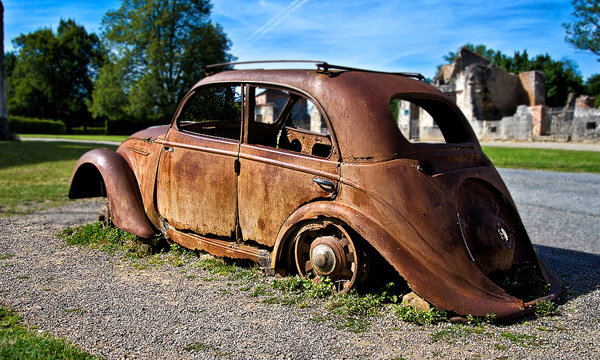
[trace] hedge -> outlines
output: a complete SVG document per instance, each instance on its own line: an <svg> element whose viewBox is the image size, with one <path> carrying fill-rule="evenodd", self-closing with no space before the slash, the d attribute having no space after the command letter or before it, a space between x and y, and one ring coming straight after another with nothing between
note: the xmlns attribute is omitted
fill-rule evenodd
<svg viewBox="0 0 600 360"><path fill-rule="evenodd" d="M65 125L60 121L45 119L30 118L19 116L8 116L9 126L13 133L20 134L64 134L66 131Z"/></svg>

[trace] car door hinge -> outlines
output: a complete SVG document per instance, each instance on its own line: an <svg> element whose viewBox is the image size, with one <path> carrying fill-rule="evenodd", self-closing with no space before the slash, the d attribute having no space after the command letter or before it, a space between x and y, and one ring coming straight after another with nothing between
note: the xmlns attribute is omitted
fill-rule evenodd
<svg viewBox="0 0 600 360"><path fill-rule="evenodd" d="M240 163L239 159L235 159L234 166L235 175L236 174L240 175Z"/></svg>

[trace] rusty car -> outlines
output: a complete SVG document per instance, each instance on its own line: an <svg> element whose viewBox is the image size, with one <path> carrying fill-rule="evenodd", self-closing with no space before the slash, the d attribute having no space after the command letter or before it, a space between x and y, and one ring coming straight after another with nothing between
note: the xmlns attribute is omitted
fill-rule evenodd
<svg viewBox="0 0 600 360"><path fill-rule="evenodd" d="M161 236L184 247L227 258L251 260L281 274L295 274L318 281L328 277L340 292L365 289L390 272L402 279L410 290L441 310L463 315L495 314L500 319L531 313L540 300L556 300L561 290L560 282L538 258L503 179L483 151L466 118L449 96L429 84L419 74L378 72L316 62L316 69L233 69L231 63L195 84L180 103L169 125L153 127L134 133L115 150L97 149L87 152L77 162L71 180L69 198L107 197L109 218L119 228L145 239ZM426 115L439 132L439 142L416 142L400 130L395 113L403 101ZM509 289L501 279L525 269L542 283L543 293L530 299Z"/></svg>

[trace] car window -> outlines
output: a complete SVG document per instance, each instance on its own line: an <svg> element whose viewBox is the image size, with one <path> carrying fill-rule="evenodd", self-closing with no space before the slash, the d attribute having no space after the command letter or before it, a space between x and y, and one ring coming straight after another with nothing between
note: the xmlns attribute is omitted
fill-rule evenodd
<svg viewBox="0 0 600 360"><path fill-rule="evenodd" d="M221 85L217 86L198 88L187 101L185 106L178 119L178 128L185 131L211 136L236 140L240 141L243 95L241 85Z"/></svg>
<svg viewBox="0 0 600 360"><path fill-rule="evenodd" d="M310 99L284 90L258 87L254 91L254 118L249 127L248 143L274 147L279 149L292 151L323 158L328 158L331 154L332 148L331 139L327 125L323 116L319 109Z"/></svg>
<svg viewBox="0 0 600 360"><path fill-rule="evenodd" d="M288 92L280 90L261 88L255 88L255 110L254 121L266 124L272 124L277 121L290 96Z"/></svg>
<svg viewBox="0 0 600 360"><path fill-rule="evenodd" d="M447 104L438 100L411 98L407 99L397 98L393 98L390 104L390 110L394 116L401 131L405 138L411 142L446 143L460 143L469 140L469 133L460 120L456 112Z"/></svg>

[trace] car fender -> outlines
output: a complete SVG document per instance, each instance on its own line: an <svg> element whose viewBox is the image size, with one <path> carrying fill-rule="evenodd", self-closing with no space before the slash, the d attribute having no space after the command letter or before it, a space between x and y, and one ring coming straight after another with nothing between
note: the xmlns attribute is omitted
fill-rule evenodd
<svg viewBox="0 0 600 360"><path fill-rule="evenodd" d="M453 269L439 269L433 268L417 254L413 254L399 242L375 219L348 205L325 201L321 201L308 204L300 208L287 219L280 229L272 255L271 266L277 271L281 262L285 261L286 251L293 240L294 232L300 223L321 218L332 218L342 221L355 231L386 259L407 282L413 291L434 305L437 309L452 311L459 313L470 313L482 316L488 313L493 313L500 317L508 317L513 316L525 310L524 304L519 300L509 295L490 281L480 272L475 269L467 274ZM405 236L419 236L417 232L411 231L411 227L407 225Z"/></svg>
<svg viewBox="0 0 600 360"><path fill-rule="evenodd" d="M133 172L122 155L108 149L102 148L88 151L78 161L71 176L69 198L73 199L103 196L108 196L110 215L115 226L123 230L144 238L151 238L155 236L155 232L145 213L138 185Z"/></svg>

